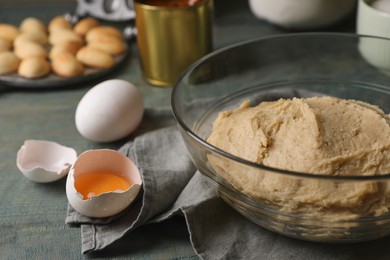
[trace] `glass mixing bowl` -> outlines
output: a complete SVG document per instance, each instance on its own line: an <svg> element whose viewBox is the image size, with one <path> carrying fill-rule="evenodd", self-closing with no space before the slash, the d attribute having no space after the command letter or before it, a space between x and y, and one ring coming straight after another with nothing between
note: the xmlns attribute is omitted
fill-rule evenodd
<svg viewBox="0 0 390 260"><path fill-rule="evenodd" d="M184 73L175 86L172 93L172 108L186 146L196 167L214 186L219 194L230 206L255 223L269 230L292 237L312 241L339 243L357 242L380 238L390 233L390 175L372 176L328 176L282 170L264 166L239 158L215 147L206 141L212 129L213 123L219 112L235 109L245 100L249 100L251 104L283 98L329 95L345 99L354 99L364 101L380 107L386 114L390 114L390 80L389 75L390 61L390 41L385 39L347 34L321 33L298 33L255 39L217 50L194 64ZM291 187L306 189L307 195L304 201ZM260 188L254 193L245 192L245 184ZM381 204L378 210L368 213L367 209L375 204ZM260 185L263 180L268 180L268 186ZM329 187L331 192L323 192L324 187Z"/></svg>

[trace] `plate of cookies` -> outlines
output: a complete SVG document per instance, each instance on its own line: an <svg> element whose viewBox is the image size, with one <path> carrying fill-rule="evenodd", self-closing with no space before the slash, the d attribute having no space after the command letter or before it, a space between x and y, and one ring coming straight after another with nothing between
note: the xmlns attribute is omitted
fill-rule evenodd
<svg viewBox="0 0 390 260"><path fill-rule="evenodd" d="M110 73L124 61L128 52L128 47L123 33L115 27L108 25L103 25L96 19L92 17L86 17L73 24L63 16L56 16L47 25L35 17L28 17L23 20L18 27L12 24L0 23L0 85L28 88L39 88L62 87L94 79Z"/></svg>

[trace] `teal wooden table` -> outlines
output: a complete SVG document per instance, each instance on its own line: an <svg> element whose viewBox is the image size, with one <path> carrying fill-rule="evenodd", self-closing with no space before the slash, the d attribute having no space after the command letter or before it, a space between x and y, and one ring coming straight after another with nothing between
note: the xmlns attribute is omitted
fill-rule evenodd
<svg viewBox="0 0 390 260"><path fill-rule="evenodd" d="M49 184L37 184L26 179L16 167L16 153L26 139L39 139L50 140L74 148L78 154L88 149L103 148L118 149L125 141L102 144L91 142L85 139L77 132L74 121L75 108L82 97L91 87L103 80L116 78L130 81L140 89L144 97L146 109L161 108L170 108L170 98L171 88L160 88L151 86L143 80L140 70L136 45L134 41L130 44L130 54L124 65L109 75L93 82L44 91L30 91L15 89L0 89L0 259L66 259L99 258L164 259L189 259L197 257L191 246L184 219L176 218L161 224L149 225L141 228L106 250L84 256L81 253L80 229L68 226L64 223L67 207L67 201L65 193L65 179ZM237 42L257 37L278 34L287 32L255 18L251 13L246 1L215 0L214 41L215 49ZM74 10L76 3L61 2L57 3L36 4L26 1L22 4L0 3L0 23L8 23L19 24L24 17L33 16L47 22L53 17ZM353 17L334 30L353 31L354 22ZM139 133L154 124L145 118L142 122Z"/></svg>

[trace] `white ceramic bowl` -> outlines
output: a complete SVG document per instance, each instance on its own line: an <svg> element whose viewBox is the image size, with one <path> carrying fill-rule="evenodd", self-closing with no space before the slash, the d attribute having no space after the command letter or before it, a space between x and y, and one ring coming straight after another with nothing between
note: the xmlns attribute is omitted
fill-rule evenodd
<svg viewBox="0 0 390 260"><path fill-rule="evenodd" d="M250 9L256 17L267 20L272 23L286 28L303 30L301 29L310 29L328 26L339 21L354 10L356 4L356 0L249 0Z"/></svg>
<svg viewBox="0 0 390 260"><path fill-rule="evenodd" d="M386 38L390 38L390 13L378 10L372 6L373 0L359 0L358 6L357 23L357 33L360 35L368 35ZM384 72L390 75L390 43L385 40L381 40L373 41L366 38L362 38L359 47L361 53L370 64L378 68Z"/></svg>

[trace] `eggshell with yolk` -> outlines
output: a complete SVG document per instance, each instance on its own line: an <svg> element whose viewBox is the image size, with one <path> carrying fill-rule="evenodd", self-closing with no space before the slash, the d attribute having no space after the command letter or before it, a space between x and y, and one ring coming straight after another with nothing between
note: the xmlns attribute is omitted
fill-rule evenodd
<svg viewBox="0 0 390 260"><path fill-rule="evenodd" d="M107 149L101 149L99 150L92 150L86 151L79 156L69 172L66 185L66 194L70 205L78 212L85 216L99 218L112 216L117 214L124 210L133 202L140 190L142 183L141 177L138 169L134 163L128 158L116 151ZM108 191L99 195L92 195L87 199L83 199L83 195L75 188L75 180L80 176L84 174L88 174L102 171L109 171L129 180L132 185L126 190L116 190Z"/></svg>

